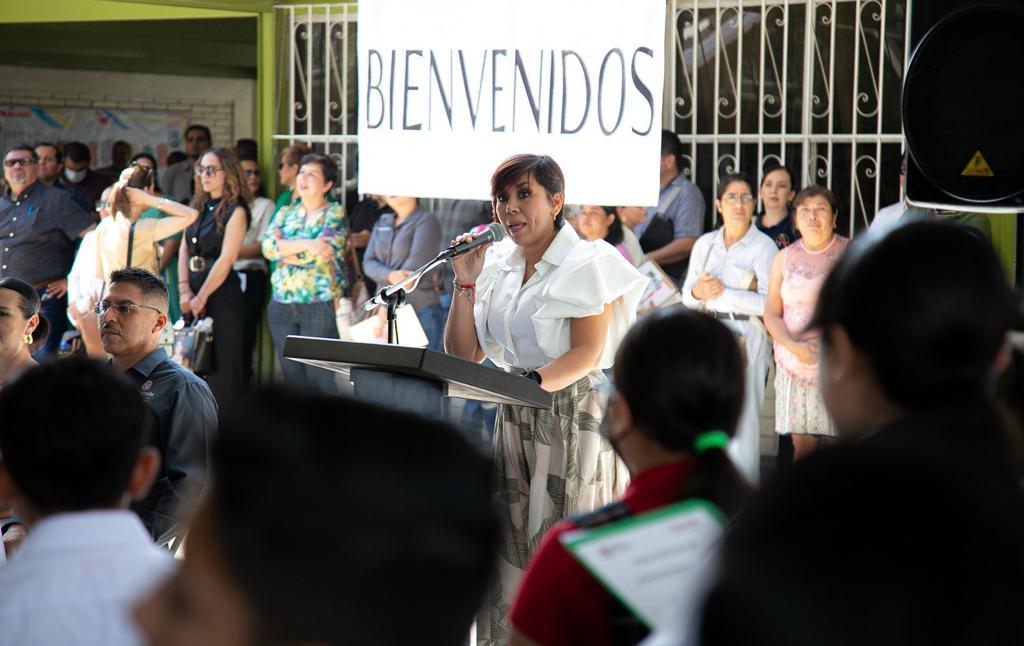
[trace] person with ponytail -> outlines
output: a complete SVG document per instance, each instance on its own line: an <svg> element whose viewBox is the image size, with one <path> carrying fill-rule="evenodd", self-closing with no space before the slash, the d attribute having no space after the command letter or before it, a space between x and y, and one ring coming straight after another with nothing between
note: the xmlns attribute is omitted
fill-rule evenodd
<svg viewBox="0 0 1024 646"><path fill-rule="evenodd" d="M18 278L9 277L0 279L0 389L10 383L26 370L37 364L31 354L45 342L49 329L49 322L40 314L41 302L40 297L32 286Z"/></svg>
<svg viewBox="0 0 1024 646"><path fill-rule="evenodd" d="M154 274L160 275L161 265L157 243L180 233L197 219L198 213L196 209L154 194L150 189L155 185L157 171L152 167L133 163L121 173L119 181L114 184L110 197L111 217L103 219L96 231L97 258L96 277L104 283L113 271L129 267L143 268ZM161 214L157 217L144 217L144 212L154 208Z"/></svg>
<svg viewBox="0 0 1024 646"><path fill-rule="evenodd" d="M724 451L736 431L744 404L744 360L734 334L719 321L681 306L659 310L638 322L627 334L618 351L614 367L614 386L602 430L631 472L631 482L621 502L614 503L590 514L557 524L546 534L526 573L511 612L511 646L570 644L605 645L636 644L647 635L648 629L568 552L560 539L566 533L581 528L588 529L695 498L711 502L728 518L736 516L747 496L749 488Z"/></svg>

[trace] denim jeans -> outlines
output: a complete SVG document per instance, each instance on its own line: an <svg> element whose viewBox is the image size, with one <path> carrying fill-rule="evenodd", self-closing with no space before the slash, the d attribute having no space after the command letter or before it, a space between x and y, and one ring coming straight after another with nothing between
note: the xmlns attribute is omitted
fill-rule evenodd
<svg viewBox="0 0 1024 646"><path fill-rule="evenodd" d="M49 328L49 332L44 344L36 350L33 356L37 361L41 361L52 358L56 358L63 334L68 330L70 325L67 315L67 295L59 298L51 297L42 300L40 311L40 315L46 318ZM36 291L42 299L46 292L45 288Z"/></svg>
<svg viewBox="0 0 1024 646"><path fill-rule="evenodd" d="M285 383L288 387L302 391L317 391L327 394L338 394L336 374L332 371L284 358L283 353L286 336L297 335L335 339L339 339L334 309L332 303L288 304L270 300L267 311L268 322L276 353L281 365Z"/></svg>
<svg viewBox="0 0 1024 646"><path fill-rule="evenodd" d="M417 315L427 337L428 341L428 348L439 352L443 351L443 344L445 325L446 321L442 314L441 305L435 304L425 307L417 311Z"/></svg>

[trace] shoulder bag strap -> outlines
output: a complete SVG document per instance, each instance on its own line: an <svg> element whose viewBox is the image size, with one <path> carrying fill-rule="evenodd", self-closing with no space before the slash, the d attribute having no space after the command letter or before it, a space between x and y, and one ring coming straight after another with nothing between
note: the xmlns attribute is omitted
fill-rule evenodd
<svg viewBox="0 0 1024 646"><path fill-rule="evenodd" d="M127 249L127 259L126 268L130 268L132 265L133 248L134 240L134 234L135 228L137 221L133 221L130 226L129 233Z"/></svg>

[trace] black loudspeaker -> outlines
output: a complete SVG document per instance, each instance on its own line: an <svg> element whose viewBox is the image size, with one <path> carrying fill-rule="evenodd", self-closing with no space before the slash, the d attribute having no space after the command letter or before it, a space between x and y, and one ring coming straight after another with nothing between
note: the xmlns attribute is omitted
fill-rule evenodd
<svg viewBox="0 0 1024 646"><path fill-rule="evenodd" d="M917 0L911 3L910 36L913 49L904 82L902 97L902 115L908 154L906 188L908 201L917 206L979 212L1024 212L1024 0L984 1L958 0Z"/></svg>

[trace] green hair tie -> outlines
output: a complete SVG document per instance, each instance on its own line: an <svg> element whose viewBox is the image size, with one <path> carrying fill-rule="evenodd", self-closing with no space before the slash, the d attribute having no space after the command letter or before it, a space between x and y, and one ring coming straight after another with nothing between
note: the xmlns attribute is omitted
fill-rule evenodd
<svg viewBox="0 0 1024 646"><path fill-rule="evenodd" d="M693 445L696 453L699 454L709 449L714 448L725 449L730 441L729 437L724 431L718 430L713 430L702 433L695 438Z"/></svg>

